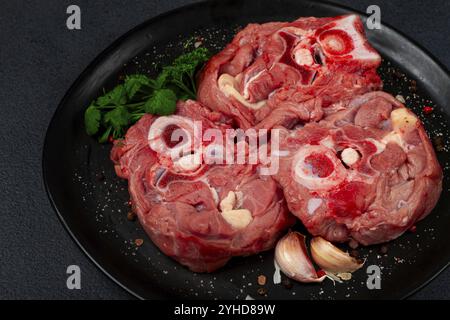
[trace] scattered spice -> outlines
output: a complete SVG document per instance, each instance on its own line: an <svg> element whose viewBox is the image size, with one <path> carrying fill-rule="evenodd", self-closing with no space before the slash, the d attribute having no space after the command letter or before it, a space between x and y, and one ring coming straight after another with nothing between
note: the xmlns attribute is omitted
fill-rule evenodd
<svg viewBox="0 0 450 320"><path fill-rule="evenodd" d="M417 91L417 81L413 80L411 80L410 85L411 83L410 88L410 89L412 93L416 93Z"/></svg>
<svg viewBox="0 0 450 320"><path fill-rule="evenodd" d="M433 139L433 144L437 152L441 152L444 151L445 147L445 145L444 140L442 136L435 136Z"/></svg>
<svg viewBox="0 0 450 320"><path fill-rule="evenodd" d="M144 240L139 238L140 239L135 239L135 245L139 247L143 245Z"/></svg>
<svg viewBox="0 0 450 320"><path fill-rule="evenodd" d="M266 280L267 280L266 276L262 275L259 275L257 279L258 285L263 286L266 284Z"/></svg>
<svg viewBox="0 0 450 320"><path fill-rule="evenodd" d="M406 102L404 97L401 95L397 95L395 98L402 103L405 104L405 102Z"/></svg>
<svg viewBox="0 0 450 320"><path fill-rule="evenodd" d="M258 295L263 296L267 295L267 289L265 287L261 287L257 289L257 291Z"/></svg>
<svg viewBox="0 0 450 320"><path fill-rule="evenodd" d="M358 242L353 239L352 238L349 242L349 247L353 249L354 249L358 248L359 244Z"/></svg>
<svg viewBox="0 0 450 320"><path fill-rule="evenodd" d="M350 256L355 257L353 258L358 258L359 254L360 253L356 250L354 249L350 251Z"/></svg>
<svg viewBox="0 0 450 320"><path fill-rule="evenodd" d="M387 254L388 250L388 249L387 245L382 245L380 248L380 253L384 255Z"/></svg>
<svg viewBox="0 0 450 320"><path fill-rule="evenodd" d="M130 221L134 221L136 220L136 216L135 212L131 211L129 211L127 215L127 220Z"/></svg>
<svg viewBox="0 0 450 320"><path fill-rule="evenodd" d="M400 71L395 69L393 73L393 76L398 79L400 79L404 76L403 75Z"/></svg>
<svg viewBox="0 0 450 320"><path fill-rule="evenodd" d="M102 182L100 181L104 181L105 177L103 173L98 173L96 176L97 181Z"/></svg>
<svg viewBox="0 0 450 320"><path fill-rule="evenodd" d="M293 285L292 282L289 278L285 277L282 281L282 285L287 289L289 290L292 289Z"/></svg>
<svg viewBox="0 0 450 320"><path fill-rule="evenodd" d="M429 106L423 106L422 110L424 114L428 115L432 113L433 111L433 107Z"/></svg>
<svg viewBox="0 0 450 320"><path fill-rule="evenodd" d="M125 203L129 206L133 205L132 204L131 200L129 200Z"/></svg>

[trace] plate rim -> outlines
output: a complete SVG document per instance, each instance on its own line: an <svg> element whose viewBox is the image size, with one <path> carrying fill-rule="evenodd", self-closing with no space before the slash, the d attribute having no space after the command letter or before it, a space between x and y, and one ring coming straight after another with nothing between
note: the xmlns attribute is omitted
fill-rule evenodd
<svg viewBox="0 0 450 320"><path fill-rule="evenodd" d="M97 260L81 243L70 227L54 201L47 178L49 173L46 167L46 156L49 146L48 147L49 134L57 116L61 112L72 91L81 84L83 79L94 70L96 66L118 47L128 38L132 35L144 29L149 25L165 19L165 17L188 10L214 3L218 3L220 0L203 0L177 7L168 11L163 12L138 24L118 37L105 48L86 66L69 87L53 113L46 129L41 157L41 166L43 182L47 196L58 218L72 239L81 250L97 268L101 270L104 274L133 297L142 300L147 299L126 285L103 266ZM382 27L399 36L414 46L426 56L450 79L450 73L448 68L430 51L415 40L396 28L389 24L382 22ZM364 19L368 15L363 12L339 3L335 3L325 0L300 0L300 2L308 3L315 5L326 6L352 13L357 14ZM399 299L406 299L424 288L450 266L450 260L445 265L438 267L434 274L421 284L404 295ZM162 295L152 291L155 296L151 298L157 300L161 299ZM240 0L243 1L252 1L250 0Z"/></svg>

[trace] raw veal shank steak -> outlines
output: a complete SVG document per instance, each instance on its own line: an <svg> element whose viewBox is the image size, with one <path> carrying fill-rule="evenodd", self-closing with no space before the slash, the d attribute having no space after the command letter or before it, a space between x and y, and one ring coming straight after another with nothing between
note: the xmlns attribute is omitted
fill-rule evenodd
<svg viewBox="0 0 450 320"><path fill-rule="evenodd" d="M118 175L128 180L132 206L136 212L143 227L154 243L166 254L196 272L211 272L222 266L233 256L251 255L271 248L282 231L294 223L294 219L288 212L282 192L271 177L263 177L258 174L256 165L207 165L200 159L193 159L200 147L193 140L185 137L194 135L192 120L201 121L203 131L209 128L223 130L229 127L218 113L212 112L194 101L178 102L176 115L161 117L146 115L128 131L124 140L116 140L111 154ZM179 129L186 134L180 142L170 139L174 129ZM187 153L182 153L180 144L188 144ZM180 153L179 157L171 157Z"/></svg>
<svg viewBox="0 0 450 320"><path fill-rule="evenodd" d="M277 179L282 186L289 208L303 223L313 235L320 235L331 241L343 242L353 238L364 246L393 240L431 212L438 200L442 187L442 173L429 139L419 119L392 96L383 92L371 92L346 102L346 109L327 117L319 123L311 123L296 131L286 132L280 149L289 151L289 156L280 159L280 169Z"/></svg>
<svg viewBox="0 0 450 320"><path fill-rule="evenodd" d="M213 109L234 118L240 127L245 129L254 126L269 129L277 125L289 127L298 122L318 121L322 118L324 108L337 101L350 98L355 95L382 88L381 80L375 71L381 60L377 52L370 46L365 37L363 26L360 19L356 14L331 18L302 18L290 23L278 22L259 24L251 24L238 33L230 44L208 62L200 78L198 97L199 101Z"/></svg>
<svg viewBox="0 0 450 320"><path fill-rule="evenodd" d="M231 257L251 255L271 248L283 231L295 222L294 215L300 219L312 235L321 235L331 241L344 242L352 239L364 245L376 244L394 239L429 214L438 201L442 187L442 172L428 137L419 119L396 99L380 90L383 85L376 71L382 58L367 42L361 20L356 14L329 18L301 18L292 22L277 22L249 25L236 35L233 41L207 63L199 78L198 101L178 102L176 115L158 117L147 114L128 130L124 140L115 140L111 155L118 176L128 180L132 206L146 232L161 251L196 272L211 272L226 264ZM274 176L261 175L262 167L276 162L236 163L211 163L222 156L236 155L237 149L250 151L250 139L242 141L227 140L225 144L212 136L203 139L212 130L227 138L230 130L236 127L243 129L280 129L280 151L271 146L275 139L274 131L264 134L271 139L270 149L279 155L279 169Z"/></svg>

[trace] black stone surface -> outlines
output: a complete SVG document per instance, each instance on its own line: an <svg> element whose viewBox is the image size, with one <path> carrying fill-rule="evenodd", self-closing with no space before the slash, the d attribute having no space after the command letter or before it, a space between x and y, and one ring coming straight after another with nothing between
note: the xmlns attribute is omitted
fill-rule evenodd
<svg viewBox="0 0 450 320"><path fill-rule="evenodd" d="M0 15L0 214L0 299L128 299L133 298L94 266L71 239L59 221L49 202L42 182L41 163L42 148L46 129L59 102L74 80L97 54L118 37L133 27L152 17L169 10L196 1L188 0L143 0L139 1L111 0L92 1L82 0L49 0L45 1L2 1ZM379 4L382 14L382 20L407 34L425 47L448 68L450 64L450 42L447 35L450 30L450 2L445 0L425 1L363 0L343 0L338 2L363 11L371 4ZM416 299L450 299L450 270L447 270L411 298ZM71 4L80 5L82 13L82 31L69 31L66 27L66 8ZM67 290L66 285L66 267L72 264L80 265L82 272L82 290Z"/></svg>

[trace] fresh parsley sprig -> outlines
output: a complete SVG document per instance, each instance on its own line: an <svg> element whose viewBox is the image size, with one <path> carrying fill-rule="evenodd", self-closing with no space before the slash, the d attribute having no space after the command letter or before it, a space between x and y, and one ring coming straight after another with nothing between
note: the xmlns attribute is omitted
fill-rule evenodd
<svg viewBox="0 0 450 320"><path fill-rule="evenodd" d="M111 136L115 139L122 138L129 127L147 113L158 115L168 115L175 112L177 100L195 99L197 90L195 80L196 73L208 59L210 55L206 48L198 48L190 52L182 55L175 59L171 65L163 67L161 72L154 80L143 74L127 75L123 84L119 84L115 88L94 100L86 110L84 116L85 127L88 135L97 137L102 144L107 141Z"/></svg>

